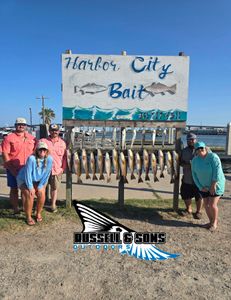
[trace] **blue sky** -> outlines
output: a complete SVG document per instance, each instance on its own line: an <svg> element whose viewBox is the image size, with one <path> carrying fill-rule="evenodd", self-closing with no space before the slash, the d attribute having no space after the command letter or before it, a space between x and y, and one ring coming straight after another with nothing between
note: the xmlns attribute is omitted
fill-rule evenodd
<svg viewBox="0 0 231 300"><path fill-rule="evenodd" d="M0 127L6 124L13 125L17 116L24 116L29 120L29 108L32 108L33 123L40 123L38 113L41 109L41 101L35 98L43 95L48 98L45 102L45 106L54 110L56 114L56 122L62 122L61 65L61 54L67 49L71 49L73 53L92 54L112 54L119 55L122 50L126 50L128 55L149 55L170 56L177 55L181 50L190 57L190 67L188 113L188 124L226 125L231 119L230 89L231 69L230 57L231 49L231 20L230 16L231 4L230 0L187 0L167 0L163 1L147 0L121 0L113 1L97 0L93 1L77 0L45 0L36 1L28 0L1 0L0 5L0 35L1 39L0 56Z"/></svg>

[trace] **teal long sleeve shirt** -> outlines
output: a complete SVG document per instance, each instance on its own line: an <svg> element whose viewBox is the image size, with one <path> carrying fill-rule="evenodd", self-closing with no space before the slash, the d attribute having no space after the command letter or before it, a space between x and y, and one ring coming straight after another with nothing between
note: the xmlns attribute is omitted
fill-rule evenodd
<svg viewBox="0 0 231 300"><path fill-rule="evenodd" d="M212 182L216 182L216 195L220 195L224 194L225 186L225 177L222 168L220 159L217 154L211 152L207 152L209 153L203 158L199 156L194 157L192 161L192 173L193 179L197 187L201 190L205 188L209 190L211 186Z"/></svg>
<svg viewBox="0 0 231 300"><path fill-rule="evenodd" d="M51 155L47 157L47 163L45 168L44 163L44 159L40 159L39 162L39 166L37 167L36 159L34 155L31 155L28 159L25 166L20 170L18 175L17 177L17 181L21 183L19 184L25 183L28 189L33 189L33 182L39 182L38 186L38 190L39 189L43 188L45 184L47 184L51 172L53 159L52 159Z"/></svg>

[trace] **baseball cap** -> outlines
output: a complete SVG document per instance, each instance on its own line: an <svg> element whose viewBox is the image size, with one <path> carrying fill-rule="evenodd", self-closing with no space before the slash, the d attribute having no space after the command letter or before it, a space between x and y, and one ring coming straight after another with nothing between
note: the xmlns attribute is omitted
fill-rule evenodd
<svg viewBox="0 0 231 300"><path fill-rule="evenodd" d="M49 127L50 132L51 131L53 130L57 130L58 132L59 128L59 125L55 124L51 124Z"/></svg>
<svg viewBox="0 0 231 300"><path fill-rule="evenodd" d="M198 148L205 148L206 146L204 142L198 142L196 143L195 143L194 147L197 151Z"/></svg>
<svg viewBox="0 0 231 300"><path fill-rule="evenodd" d="M21 117L18 117L15 122L15 124L25 124L26 126L27 123L26 119Z"/></svg>
<svg viewBox="0 0 231 300"><path fill-rule="evenodd" d="M37 144L36 149L47 149L48 151L48 147L46 143L41 141Z"/></svg>
<svg viewBox="0 0 231 300"><path fill-rule="evenodd" d="M197 139L197 136L193 133L188 133L186 139L189 140L193 139Z"/></svg>

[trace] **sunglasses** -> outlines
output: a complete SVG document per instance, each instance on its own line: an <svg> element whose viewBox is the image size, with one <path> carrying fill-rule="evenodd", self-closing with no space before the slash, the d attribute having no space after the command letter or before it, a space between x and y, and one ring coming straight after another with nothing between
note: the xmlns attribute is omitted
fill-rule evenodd
<svg viewBox="0 0 231 300"><path fill-rule="evenodd" d="M44 148L40 148L40 149L37 150L39 151L46 151L48 150Z"/></svg>
<svg viewBox="0 0 231 300"><path fill-rule="evenodd" d="M204 147L200 147L196 149L196 151L200 150L204 150Z"/></svg>
<svg viewBox="0 0 231 300"><path fill-rule="evenodd" d="M26 124L22 123L17 123L16 126L26 126Z"/></svg>

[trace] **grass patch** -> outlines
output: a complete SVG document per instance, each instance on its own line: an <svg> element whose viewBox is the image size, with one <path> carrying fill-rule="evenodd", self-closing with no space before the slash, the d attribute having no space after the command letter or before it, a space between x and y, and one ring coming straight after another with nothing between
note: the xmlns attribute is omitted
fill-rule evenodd
<svg viewBox="0 0 231 300"><path fill-rule="evenodd" d="M102 198L98 200L90 199L82 200L81 202L116 219L128 219L149 222L153 223L153 219L157 225L162 223L164 217L177 219L181 218L178 214L172 210L172 199L158 200L149 199L151 200L133 199L125 200L125 204L123 209L120 209L117 200L110 200ZM29 226L25 222L25 216L24 212L19 215L13 215L8 198L0 198L0 231L19 231L24 229ZM58 206L58 213L51 213L48 206L45 205L42 213L43 219L43 224L49 224L53 222L58 222L64 220L72 220L76 222L80 222L79 218L78 218L74 208L65 208L65 201L59 201ZM179 208L184 210L184 203L181 199L179 202Z"/></svg>

